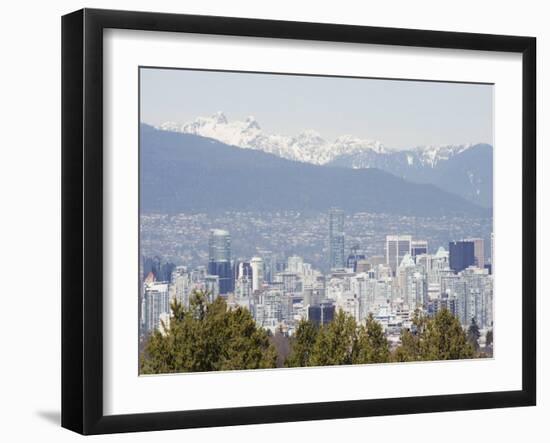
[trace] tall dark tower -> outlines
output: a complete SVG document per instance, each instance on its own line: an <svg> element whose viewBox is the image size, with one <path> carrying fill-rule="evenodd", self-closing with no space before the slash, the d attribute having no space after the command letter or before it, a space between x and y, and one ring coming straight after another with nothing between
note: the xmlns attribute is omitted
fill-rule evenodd
<svg viewBox="0 0 550 443"><path fill-rule="evenodd" d="M217 229L210 230L209 246L208 274L219 276L219 286L220 294L226 294L232 292L234 288L234 281L231 263L231 237L228 231Z"/></svg>
<svg viewBox="0 0 550 443"><path fill-rule="evenodd" d="M456 273L460 272L467 268L467 267L475 265L475 258L474 243L471 241L456 241L449 243L449 265L451 269Z"/></svg>

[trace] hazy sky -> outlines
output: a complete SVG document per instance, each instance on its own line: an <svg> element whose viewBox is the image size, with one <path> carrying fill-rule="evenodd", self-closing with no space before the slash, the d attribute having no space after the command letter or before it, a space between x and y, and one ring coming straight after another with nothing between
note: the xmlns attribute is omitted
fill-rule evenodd
<svg viewBox="0 0 550 443"><path fill-rule="evenodd" d="M378 140L390 148L403 148L429 144L456 144L472 142L493 143L493 86L472 84L301 76L218 72L141 68L141 121L155 125L168 121L183 123L221 111L231 120L242 120L252 114L265 132L286 135L295 135L306 129L313 129L329 140L341 135L349 134L362 138Z"/></svg>

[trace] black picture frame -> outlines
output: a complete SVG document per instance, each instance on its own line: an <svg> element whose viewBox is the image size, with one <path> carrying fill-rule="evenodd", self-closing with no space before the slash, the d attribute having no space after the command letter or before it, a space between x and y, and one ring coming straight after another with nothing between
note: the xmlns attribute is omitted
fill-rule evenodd
<svg viewBox="0 0 550 443"><path fill-rule="evenodd" d="M62 21L62 426L82 434L96 434L311 420L524 406L536 405L536 38L525 37L432 31L206 16L85 9L63 16ZM522 116L523 199L522 272L522 390L477 393L263 406L122 415L103 415L103 308L102 289L103 249L103 110L103 31L108 28L307 40L508 52L522 54L523 79Z"/></svg>

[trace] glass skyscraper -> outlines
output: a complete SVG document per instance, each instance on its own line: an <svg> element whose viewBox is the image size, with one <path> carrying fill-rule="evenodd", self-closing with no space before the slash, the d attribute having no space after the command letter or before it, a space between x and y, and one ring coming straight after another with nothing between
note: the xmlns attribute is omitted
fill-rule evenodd
<svg viewBox="0 0 550 443"><path fill-rule="evenodd" d="M470 241L456 241L449 243L449 266L455 273L459 273L470 266L475 266L475 247L474 242Z"/></svg>
<svg viewBox="0 0 550 443"><path fill-rule="evenodd" d="M338 209L331 209L329 216L329 265L331 269L340 268L345 268L344 243L344 214L342 210Z"/></svg>
<svg viewBox="0 0 550 443"><path fill-rule="evenodd" d="M210 230L209 245L208 275L214 275L219 277L219 294L226 294L233 291L233 281L234 283L231 260L231 237L228 231L217 229Z"/></svg>

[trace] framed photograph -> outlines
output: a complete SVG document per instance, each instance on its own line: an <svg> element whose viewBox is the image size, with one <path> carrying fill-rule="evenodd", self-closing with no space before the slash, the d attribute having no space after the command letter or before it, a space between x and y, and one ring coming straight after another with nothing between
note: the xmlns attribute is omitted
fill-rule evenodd
<svg viewBox="0 0 550 443"><path fill-rule="evenodd" d="M84 9L62 17L62 283L62 426L83 434L92 434L522 406L536 404L536 253L535 38L236 18Z"/></svg>

